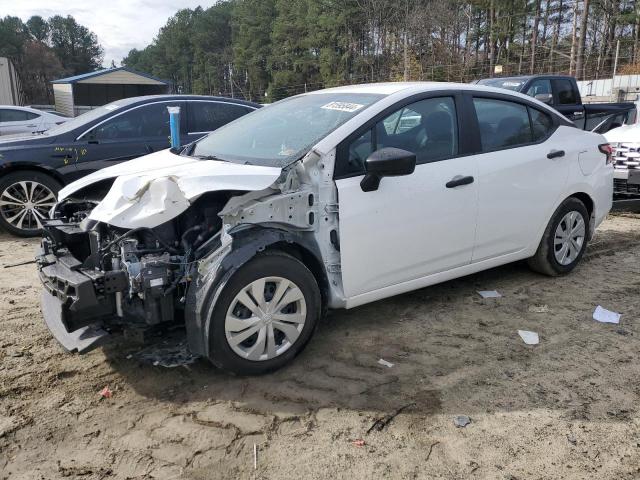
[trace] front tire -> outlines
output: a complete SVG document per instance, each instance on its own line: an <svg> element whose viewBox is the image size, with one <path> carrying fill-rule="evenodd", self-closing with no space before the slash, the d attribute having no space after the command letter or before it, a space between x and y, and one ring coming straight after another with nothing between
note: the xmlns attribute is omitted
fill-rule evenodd
<svg viewBox="0 0 640 480"><path fill-rule="evenodd" d="M209 359L217 366L227 371L241 375L253 375L266 373L282 367L301 352L313 334L321 312L321 294L316 279L306 266L295 258L283 252L268 252L255 257L242 266L228 281L216 303L209 330Z"/></svg>
<svg viewBox="0 0 640 480"><path fill-rule="evenodd" d="M572 271L580 261L586 249L589 236L589 214L584 204L576 198L572 197L565 200L554 213L545 231L535 255L528 260L529 267L536 272L551 276L563 275Z"/></svg>
<svg viewBox="0 0 640 480"><path fill-rule="evenodd" d="M42 226L41 221L49 217L49 211L55 203L58 192L61 188L60 184L51 177L40 172L30 171L17 171L6 175L0 178L0 227L15 235L23 237L31 237L40 235Z"/></svg>

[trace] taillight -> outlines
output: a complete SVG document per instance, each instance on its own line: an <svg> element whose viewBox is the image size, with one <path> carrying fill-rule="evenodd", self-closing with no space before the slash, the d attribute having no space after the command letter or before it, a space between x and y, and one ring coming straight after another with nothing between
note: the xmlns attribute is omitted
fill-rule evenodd
<svg viewBox="0 0 640 480"><path fill-rule="evenodd" d="M613 149L610 144L606 143L607 144L600 144L598 147L600 152L605 154L606 156L606 165L611 164L613 160L612 155L614 150Z"/></svg>

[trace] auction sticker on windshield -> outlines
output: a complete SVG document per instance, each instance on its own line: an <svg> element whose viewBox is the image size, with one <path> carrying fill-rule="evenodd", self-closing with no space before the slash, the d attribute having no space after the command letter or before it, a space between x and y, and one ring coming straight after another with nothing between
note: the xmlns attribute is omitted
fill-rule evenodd
<svg viewBox="0 0 640 480"><path fill-rule="evenodd" d="M331 110L335 110L349 112L354 112L362 108L364 105L360 104L334 101L327 104L320 108Z"/></svg>

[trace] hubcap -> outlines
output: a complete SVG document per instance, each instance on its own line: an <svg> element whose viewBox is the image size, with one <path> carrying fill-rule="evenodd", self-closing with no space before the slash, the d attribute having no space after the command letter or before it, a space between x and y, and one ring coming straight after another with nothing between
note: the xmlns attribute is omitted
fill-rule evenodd
<svg viewBox="0 0 640 480"><path fill-rule="evenodd" d="M261 361L272 359L282 354L292 346L301 334L306 320L306 303L303 293L296 284L282 277L266 277L254 281L240 290L231 303L225 317L225 333L228 344L236 354L248 360Z"/></svg>
<svg viewBox="0 0 640 480"><path fill-rule="evenodd" d="M564 216L558 225L555 233L554 244L554 255L559 264L566 266L574 262L581 250L585 239L586 228L584 218L578 211L571 211Z"/></svg>
<svg viewBox="0 0 640 480"><path fill-rule="evenodd" d="M49 188L42 184L34 181L21 181L13 184L6 188L0 195L0 214L5 221L11 225L21 230L36 230L42 228L41 219L47 218L48 212L55 203L55 195Z"/></svg>

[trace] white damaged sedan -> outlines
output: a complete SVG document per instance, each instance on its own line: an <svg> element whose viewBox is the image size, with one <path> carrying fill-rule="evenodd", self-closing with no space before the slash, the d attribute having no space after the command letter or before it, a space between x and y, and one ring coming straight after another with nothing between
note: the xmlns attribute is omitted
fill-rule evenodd
<svg viewBox="0 0 640 480"><path fill-rule="evenodd" d="M241 374L258 374L281 367L301 352L326 309L349 308L525 258L534 270L549 275L567 274L578 264L593 233L612 207L612 150L601 135L579 130L557 112L528 96L482 86L444 83L391 83L340 87L292 97L244 116L179 151L163 151L96 172L64 188L45 226L38 267L43 287L42 306L45 321L55 337L69 351L84 352L128 329L144 330L178 323L185 324L190 350L224 369Z"/></svg>

